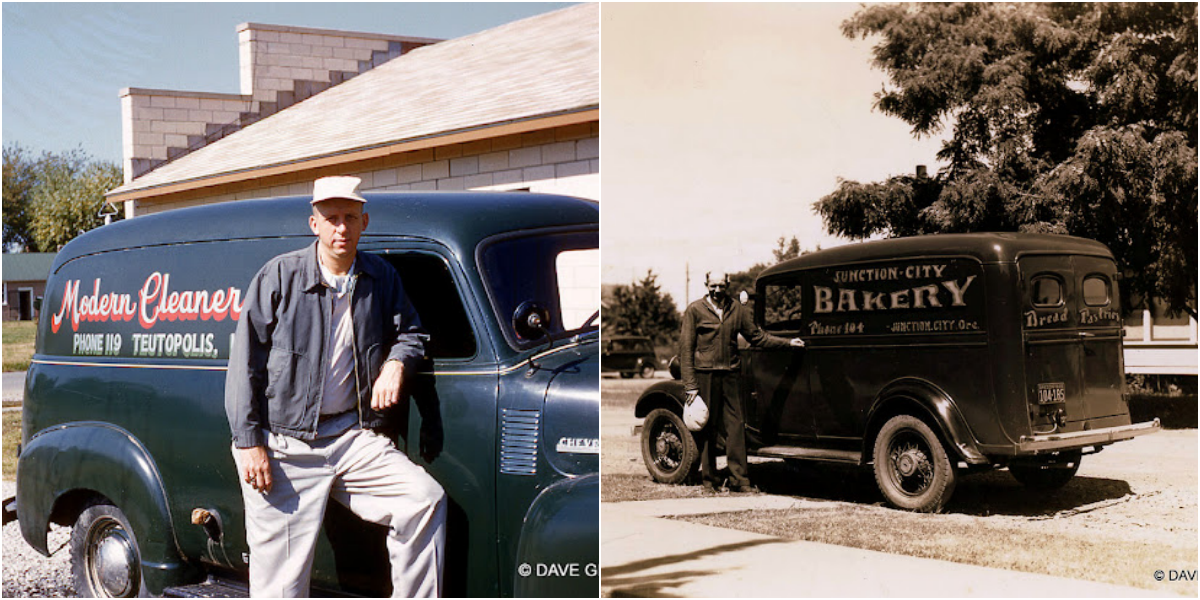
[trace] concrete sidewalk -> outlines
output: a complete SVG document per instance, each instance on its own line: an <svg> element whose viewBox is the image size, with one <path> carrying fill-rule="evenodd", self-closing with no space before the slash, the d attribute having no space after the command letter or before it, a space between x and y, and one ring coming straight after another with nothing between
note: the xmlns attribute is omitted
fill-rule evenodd
<svg viewBox="0 0 1200 600"><path fill-rule="evenodd" d="M602 596L611 597L995 597L1119 597L1160 595L1148 590L896 555L811 542L796 541L668 519L661 517L732 511L801 508L814 503L789 497L750 495L601 504L601 556Z"/></svg>

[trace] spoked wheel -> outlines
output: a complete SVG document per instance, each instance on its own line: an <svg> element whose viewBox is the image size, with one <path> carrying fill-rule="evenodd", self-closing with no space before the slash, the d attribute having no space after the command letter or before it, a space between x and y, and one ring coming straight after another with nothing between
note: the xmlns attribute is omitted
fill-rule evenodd
<svg viewBox="0 0 1200 600"><path fill-rule="evenodd" d="M74 524L70 540L72 573L76 594L81 597L112 598L135 597L148 597L142 574L138 544L125 516L117 507L107 504L96 504L84 510Z"/></svg>
<svg viewBox="0 0 1200 600"><path fill-rule="evenodd" d="M644 462L651 475L656 481L664 483L680 483L686 480L698 461L698 449L691 433L686 427L680 417L670 410L660 408L654 410L645 418L641 443Z"/></svg>
<svg viewBox="0 0 1200 600"><path fill-rule="evenodd" d="M881 491L889 503L899 508L920 512L939 512L952 494L956 481L956 473L938 437L923 421L908 415L899 415L887 421L877 437L874 452L874 467L876 480Z"/></svg>

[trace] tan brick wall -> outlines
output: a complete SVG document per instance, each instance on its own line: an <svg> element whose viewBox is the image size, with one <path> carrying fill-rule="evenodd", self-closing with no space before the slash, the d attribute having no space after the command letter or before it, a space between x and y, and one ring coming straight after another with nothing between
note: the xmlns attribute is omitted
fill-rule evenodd
<svg viewBox="0 0 1200 600"><path fill-rule="evenodd" d="M338 173L358 176L363 179L360 191L502 190L527 189L534 191L569 193L599 201L599 124L591 123L529 134L515 135L398 154ZM299 181L249 189L238 192L167 203L137 202L134 215L143 215L177 208L230 201L311 193L313 176L298 174Z"/></svg>
<svg viewBox="0 0 1200 600"><path fill-rule="evenodd" d="M425 38L303 28L245 23L238 27L241 92L259 101L276 102L278 92L292 90L295 81L331 82L331 72L359 73L374 58L373 53L406 50L437 41Z"/></svg>
<svg viewBox="0 0 1200 600"><path fill-rule="evenodd" d="M238 27L241 94L228 94L128 88L121 91L124 175L126 184L158 165L213 141L251 122L313 95L410 50L439 41L435 39L245 23Z"/></svg>
<svg viewBox="0 0 1200 600"><path fill-rule="evenodd" d="M121 93L124 168L125 182L130 182L136 174L135 160L168 160L168 148L185 148L190 145L188 136L202 136L206 134L206 127L211 124L227 124L235 122L241 113L257 110L256 104L247 97L238 95L131 88L125 88Z"/></svg>

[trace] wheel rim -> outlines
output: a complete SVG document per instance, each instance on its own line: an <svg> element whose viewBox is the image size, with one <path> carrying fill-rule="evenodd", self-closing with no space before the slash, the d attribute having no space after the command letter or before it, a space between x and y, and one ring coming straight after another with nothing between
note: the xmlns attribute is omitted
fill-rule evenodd
<svg viewBox="0 0 1200 600"><path fill-rule="evenodd" d="M674 424L666 420L662 420L656 428L651 439L651 446L654 464L665 471L673 471L679 468L682 463L684 452L684 442L679 430Z"/></svg>
<svg viewBox="0 0 1200 600"><path fill-rule="evenodd" d="M928 491L933 484L935 472L935 466L931 458L932 452L922 436L911 430L896 434L888 449L888 472L897 489L908 496L919 496Z"/></svg>
<svg viewBox="0 0 1200 600"><path fill-rule="evenodd" d="M115 518L104 518L96 522L89 533L87 548L86 574L93 590L111 597L131 597L139 585L137 555L132 538L127 530Z"/></svg>

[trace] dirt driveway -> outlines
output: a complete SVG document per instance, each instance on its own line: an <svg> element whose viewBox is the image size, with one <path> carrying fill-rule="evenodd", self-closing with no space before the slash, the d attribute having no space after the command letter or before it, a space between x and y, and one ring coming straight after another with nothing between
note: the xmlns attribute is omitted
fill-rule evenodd
<svg viewBox="0 0 1200 600"><path fill-rule="evenodd" d="M1165 590L1149 580L1157 570L1196 572L1197 556L1197 430L1169 430L1109 446L1098 454L1085 456L1076 479L1054 494L1040 495L1028 492L1004 470L963 477L942 515L913 515L886 508L870 471L752 459L751 477L764 493L814 500L809 515L762 513L731 518L717 516L693 521L788 537L998 567L1138 586L1195 596L1197 590L1194 578ZM632 405L641 391L654 382L602 379L602 450L603 498L605 502L703 496L699 486L672 486L653 483L646 472L633 429ZM813 532L813 518L847 525ZM880 541L909 537L945 539L926 543ZM1047 555L1040 559L1028 558L1040 552Z"/></svg>

